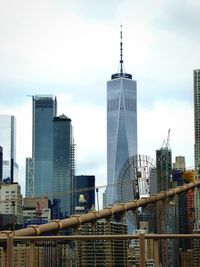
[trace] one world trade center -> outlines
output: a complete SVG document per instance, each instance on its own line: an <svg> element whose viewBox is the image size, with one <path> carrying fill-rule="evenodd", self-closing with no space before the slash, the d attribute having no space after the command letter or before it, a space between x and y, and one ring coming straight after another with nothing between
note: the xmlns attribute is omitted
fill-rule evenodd
<svg viewBox="0 0 200 267"><path fill-rule="evenodd" d="M117 183L120 171L123 165L128 158L132 156L137 154L137 94L136 81L132 79L132 75L124 72L123 54L122 31L120 33L120 57L119 72L112 75L110 80L107 83L107 205L112 204L119 201L117 194Z"/></svg>

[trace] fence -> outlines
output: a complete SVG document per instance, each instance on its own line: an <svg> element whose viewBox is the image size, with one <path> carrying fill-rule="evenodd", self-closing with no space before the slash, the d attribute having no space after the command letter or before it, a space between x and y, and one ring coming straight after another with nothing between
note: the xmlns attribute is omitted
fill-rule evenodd
<svg viewBox="0 0 200 267"><path fill-rule="evenodd" d="M177 241L181 239L188 239L193 240L193 243L197 245L197 249L199 248L200 240L200 234L145 234L143 233L131 235L91 235L55 236L26 236L17 237L12 235L12 232L6 232L6 236L0 238L0 266L15 267L43 267L51 267L80 266L138 266L142 267L147 266L153 266L158 267L162 256L161 249L164 243L159 243L164 241L169 243L170 240ZM194 251L195 246L193 246L193 252L189 250L182 253L178 250L177 260L179 257L181 262L176 266L192 266L191 261L195 264L195 260L199 260L199 251ZM191 262L188 259L190 258Z"/></svg>

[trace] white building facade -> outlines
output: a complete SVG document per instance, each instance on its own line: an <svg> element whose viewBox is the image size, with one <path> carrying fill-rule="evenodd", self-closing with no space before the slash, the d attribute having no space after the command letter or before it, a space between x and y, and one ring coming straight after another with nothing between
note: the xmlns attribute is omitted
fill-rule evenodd
<svg viewBox="0 0 200 267"><path fill-rule="evenodd" d="M6 179L10 181L11 182L17 182L18 178L18 166L16 162L16 120L14 116L10 115L0 115L0 145L3 149L3 174L2 181Z"/></svg>
<svg viewBox="0 0 200 267"><path fill-rule="evenodd" d="M21 189L18 183L11 183L13 184L7 183L4 183L0 184L0 213L3 214L14 214L16 217L16 223L21 224L23 221L23 215L22 198Z"/></svg>

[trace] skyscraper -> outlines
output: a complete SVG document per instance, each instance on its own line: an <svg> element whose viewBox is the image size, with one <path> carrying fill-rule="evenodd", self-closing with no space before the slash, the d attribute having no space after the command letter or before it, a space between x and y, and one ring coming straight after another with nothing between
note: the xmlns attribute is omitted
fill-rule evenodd
<svg viewBox="0 0 200 267"><path fill-rule="evenodd" d="M163 191L165 191L171 188L172 188L172 181L171 177L172 167L172 161L171 148L170 150L167 146L165 147L160 148L162 149L156 150L156 161L157 177L158 175L157 182L157 188L158 192Z"/></svg>
<svg viewBox="0 0 200 267"><path fill-rule="evenodd" d="M194 96L194 124L195 142L194 146L195 150L195 168L198 180L200 177L200 69L198 69L193 71L193 78Z"/></svg>
<svg viewBox="0 0 200 267"><path fill-rule="evenodd" d="M18 171L18 166L16 162L16 121L14 116L8 115L0 115L0 145L3 149L3 176L2 180L6 179L7 180L11 182L17 181Z"/></svg>
<svg viewBox="0 0 200 267"><path fill-rule="evenodd" d="M123 59L122 34L121 30L120 55L120 72L112 75L111 80L107 82L107 181L108 185L107 192L107 204L111 204L117 201L117 196L116 185L118 177L120 170L127 159L131 156L137 154L137 98L136 81L132 80L132 75L124 72Z"/></svg>
<svg viewBox="0 0 200 267"><path fill-rule="evenodd" d="M32 158L28 157L30 158L26 158L26 197L32 197L33 195L33 163Z"/></svg>
<svg viewBox="0 0 200 267"><path fill-rule="evenodd" d="M54 117L53 126L54 131L53 138L53 218L55 219L59 218L60 219L71 215L72 207L72 186L74 172L73 174L73 168L72 168L74 164L72 164L73 160L74 160L72 152L74 143L73 140L73 132L71 123L71 119L66 117L65 115L60 115L62 116Z"/></svg>
<svg viewBox="0 0 200 267"><path fill-rule="evenodd" d="M33 136L32 145L32 149L33 171L33 180L34 196L39 197L44 196L45 193L52 193L53 189L53 119L56 115L57 105L56 97L50 96L37 95L33 97L33 115L32 138ZM51 195L49 197L51 200Z"/></svg>
<svg viewBox="0 0 200 267"><path fill-rule="evenodd" d="M3 149L0 145L0 184L2 182L3 168Z"/></svg>
<svg viewBox="0 0 200 267"><path fill-rule="evenodd" d="M74 207L83 205L84 206L86 210L90 210L94 204L95 207L95 176L93 175L77 175L79 176L75 176L74 179L73 184L74 184L73 188L74 194ZM80 195L84 196L83 197L83 203L80 203Z"/></svg>
<svg viewBox="0 0 200 267"><path fill-rule="evenodd" d="M196 175L197 179L200 179L200 69L197 69L193 71L193 77L194 97L194 128L195 142L194 146L195 152L195 167ZM200 229L200 195L199 190L195 188L194 193L195 214L195 222L194 227L196 231L199 231Z"/></svg>

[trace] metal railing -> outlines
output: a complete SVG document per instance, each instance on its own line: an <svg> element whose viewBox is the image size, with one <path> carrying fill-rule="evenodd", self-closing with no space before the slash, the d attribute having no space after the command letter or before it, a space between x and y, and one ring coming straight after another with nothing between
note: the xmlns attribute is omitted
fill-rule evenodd
<svg viewBox="0 0 200 267"><path fill-rule="evenodd" d="M159 267L160 265L160 240L178 240L183 239L196 240L200 243L200 234L145 234L143 233L131 235L84 235L62 236L22 236L18 237L12 235L12 232L4 232L6 236L0 237L0 266L15 267L38 267L42 266L49 267L80 266L134 266L147 267L147 240L151 240L152 248L152 266ZM119 265L115 262L112 262L112 255L114 249L124 258L124 265ZM137 252L137 259L135 259L135 255L132 259L128 253L132 240L137 241L131 246L139 249ZM100 240L102 244L108 244L104 246L104 250L99 254L100 249L99 242ZM110 257L106 257L106 251L109 253ZM92 246L95 248L96 243L96 252L94 255L94 250ZM82 253L80 259L76 258ZM121 248L125 245L125 251ZM91 264L89 265L89 258Z"/></svg>
<svg viewBox="0 0 200 267"><path fill-rule="evenodd" d="M134 211L139 207L143 207L151 203L153 204L157 202L168 198L180 193L200 186L200 180L196 180L195 182L190 183L165 191L161 192L157 194L150 195L149 197L143 198L136 200L132 200L125 203L119 203L109 207L103 209L99 211L92 211L82 215L74 215L69 218L61 220L56 220L49 223L38 225L34 225L27 228L21 229L15 231L15 236L32 236L36 235L37 236L46 234L50 232L58 232L63 229L71 228L75 228L83 224L92 222L96 221L100 219L107 218L111 217L116 214L123 214L130 210ZM3 234L0 232L0 236Z"/></svg>

